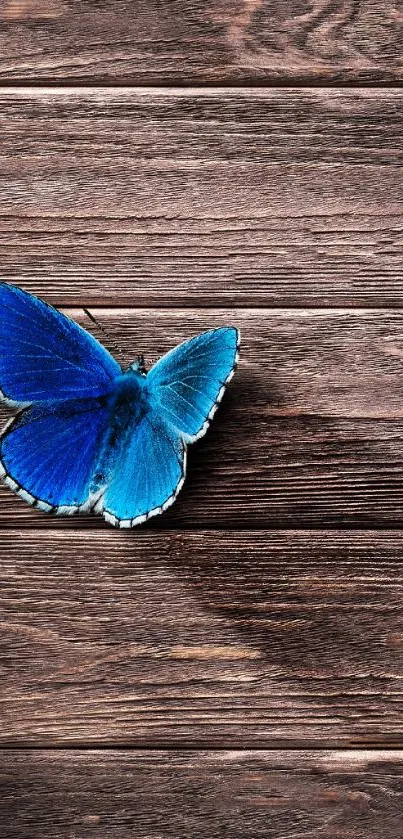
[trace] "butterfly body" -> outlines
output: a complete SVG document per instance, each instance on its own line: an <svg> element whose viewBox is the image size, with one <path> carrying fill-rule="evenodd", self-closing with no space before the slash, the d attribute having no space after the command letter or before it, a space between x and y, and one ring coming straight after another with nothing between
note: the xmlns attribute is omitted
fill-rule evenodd
<svg viewBox="0 0 403 839"><path fill-rule="evenodd" d="M104 404L107 408L108 416L104 434L90 487L90 494L97 494L101 490L105 488L115 467L120 451L126 449L129 437L136 433L137 429L150 409L144 384L145 377L134 369L130 368L124 373L116 377L110 393L99 399L100 405Z"/></svg>
<svg viewBox="0 0 403 839"><path fill-rule="evenodd" d="M184 482L187 446L205 433L233 373L238 357L239 335L236 329L229 327L212 330L185 342L169 352L146 374L142 356L124 372L99 342L74 322L45 303L13 286L0 283L0 385L2 398L21 409L5 430L0 441L0 477L27 502L47 512L62 514L93 511L115 525L128 528L164 511L174 501Z"/></svg>
<svg viewBox="0 0 403 839"><path fill-rule="evenodd" d="M111 426L115 428L117 434L119 430L124 431L130 425L137 425L150 408L145 385L145 376L129 368L126 372L119 376L114 380L113 387L108 399L108 407L110 414L110 418Z"/></svg>

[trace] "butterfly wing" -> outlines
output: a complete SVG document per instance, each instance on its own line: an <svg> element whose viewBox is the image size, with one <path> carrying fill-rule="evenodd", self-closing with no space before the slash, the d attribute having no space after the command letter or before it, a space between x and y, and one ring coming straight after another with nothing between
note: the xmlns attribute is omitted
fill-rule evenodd
<svg viewBox="0 0 403 839"><path fill-rule="evenodd" d="M0 475L8 486L30 504L48 512L71 514L77 512L80 508L89 509L96 499L91 497L91 485L102 446L108 428L109 416L106 400L90 398L77 401L66 401L49 406L39 405L28 408L16 416L6 428L0 440Z"/></svg>
<svg viewBox="0 0 403 839"><path fill-rule="evenodd" d="M0 283L0 397L16 404L29 404L36 402L98 396L108 391L114 378L122 372L120 366L96 339L69 318L42 301L12 285Z"/></svg>
<svg viewBox="0 0 403 839"><path fill-rule="evenodd" d="M214 330L184 343L167 354L149 373L145 387L147 409L140 422L133 420L133 428L123 437L105 488L97 483L100 454L110 431L111 414L108 398L121 371L119 365L95 339L69 319L41 301L12 286L0 284L0 383L3 398L26 407L6 429L0 441L0 475L10 487L30 503L48 511L68 514L93 507L109 521L122 527L131 527L165 510L175 499L184 482L186 463L186 445L204 434L236 366L239 338L237 330L230 328Z"/></svg>
<svg viewBox="0 0 403 839"><path fill-rule="evenodd" d="M144 386L149 409L141 421L127 437L115 467L114 474L102 500L104 517L112 524L129 528L163 511L173 503L184 482L186 466L186 445L204 434L224 392L225 386L232 376L238 358L239 332L232 328L222 328L205 333L182 344L163 357L148 374Z"/></svg>
<svg viewBox="0 0 403 839"><path fill-rule="evenodd" d="M109 523L128 529L162 512L173 503L184 482L186 465L186 446L176 432L162 421L158 414L150 410L127 437L116 464L113 476L103 498L103 515Z"/></svg>
<svg viewBox="0 0 403 839"><path fill-rule="evenodd" d="M187 442L192 442L204 435L224 393L226 385L232 377L237 363L240 338L238 330L232 327L225 327L206 332L181 344L169 352L152 368L147 377L146 384L150 404L163 420L177 430Z"/></svg>

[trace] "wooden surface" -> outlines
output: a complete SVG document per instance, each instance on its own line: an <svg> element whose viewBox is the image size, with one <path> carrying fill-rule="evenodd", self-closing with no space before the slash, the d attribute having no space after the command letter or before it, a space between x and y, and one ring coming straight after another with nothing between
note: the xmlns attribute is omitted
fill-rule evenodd
<svg viewBox="0 0 403 839"><path fill-rule="evenodd" d="M400 532L285 531L149 532L139 529L132 532L43 533L9 530L2 532L0 552L1 709L0 736L2 744L63 745L95 744L160 747L214 747L243 748L267 746L361 746L403 744L403 609L403 546Z"/></svg>
<svg viewBox="0 0 403 839"><path fill-rule="evenodd" d="M402 173L403 90L315 90L309 89L215 90L29 89L0 91L0 158L2 182L0 225L1 273L5 277L59 305L236 306L401 306L403 300L401 271L403 178Z"/></svg>
<svg viewBox="0 0 403 839"><path fill-rule="evenodd" d="M144 839L217 839L226 835L234 839L335 839L339 837L357 837L393 839L400 834L403 785L403 752L357 751L322 751L255 751L151 752L93 751L82 753L45 751L37 754L8 751L1 754L0 773L6 817L2 824L8 839L34 836L39 823L41 839L87 839L127 839L134 836Z"/></svg>
<svg viewBox="0 0 403 839"><path fill-rule="evenodd" d="M150 0L125 1L105 0L96 3L87 0L3 0L0 15L0 77L3 81L16 80L67 80L79 82L151 84L228 83L232 84L311 83L393 84L402 80L401 50L403 22L401 5L395 0L312 0L308 3L292 0L286 3L279 0L172 0L166 3Z"/></svg>
<svg viewBox="0 0 403 839"><path fill-rule="evenodd" d="M191 448L187 486L169 513L132 532L116 532L96 518L57 519L35 512L3 487L0 492L0 822L6 839L219 839L394 839L401 834L403 739L403 527L402 36L403 14L396 0L290 0L207 0L142 1L4 0L0 6L0 275L66 310L129 363L143 351L149 364L180 340L211 326L234 323L243 333L241 364L207 437ZM106 340L82 311L87 305L111 335Z"/></svg>

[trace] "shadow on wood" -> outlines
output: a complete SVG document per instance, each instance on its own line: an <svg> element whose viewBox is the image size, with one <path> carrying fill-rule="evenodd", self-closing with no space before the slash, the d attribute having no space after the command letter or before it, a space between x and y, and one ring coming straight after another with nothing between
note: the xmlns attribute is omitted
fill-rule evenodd
<svg viewBox="0 0 403 839"><path fill-rule="evenodd" d="M32 533L28 542L23 531L3 531L1 555L2 629L2 743L118 743L159 746L211 744L242 747L285 743L308 744L396 743L402 740L403 611L402 544L398 533L281 532L155 533L138 530L131 532Z"/></svg>

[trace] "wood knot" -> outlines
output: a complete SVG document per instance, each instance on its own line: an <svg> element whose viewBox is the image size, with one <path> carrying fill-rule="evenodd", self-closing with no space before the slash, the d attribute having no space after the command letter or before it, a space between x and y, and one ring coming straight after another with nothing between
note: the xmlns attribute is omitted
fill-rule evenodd
<svg viewBox="0 0 403 839"><path fill-rule="evenodd" d="M100 823L101 819L102 818L98 815L95 814L91 815L87 815L83 817L83 823L87 825L97 825Z"/></svg>

